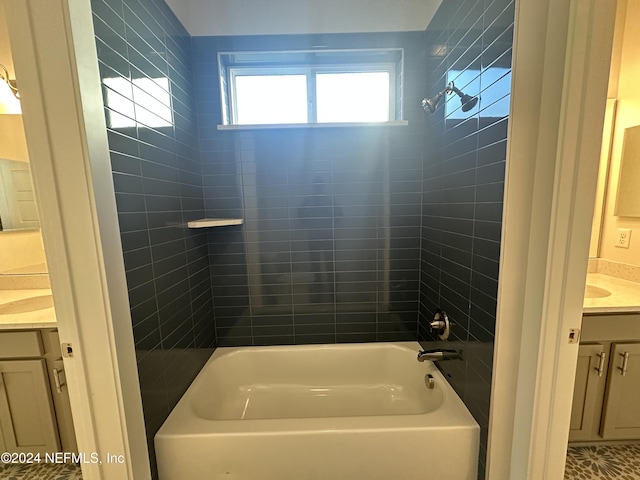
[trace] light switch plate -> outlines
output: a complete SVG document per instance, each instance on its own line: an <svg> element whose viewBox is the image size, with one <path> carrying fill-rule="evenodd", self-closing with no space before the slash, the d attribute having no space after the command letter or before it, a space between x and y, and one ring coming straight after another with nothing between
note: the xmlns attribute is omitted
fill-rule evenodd
<svg viewBox="0 0 640 480"><path fill-rule="evenodd" d="M617 230L615 246L621 248L629 248L629 245L631 233L631 229L625 229L619 228Z"/></svg>

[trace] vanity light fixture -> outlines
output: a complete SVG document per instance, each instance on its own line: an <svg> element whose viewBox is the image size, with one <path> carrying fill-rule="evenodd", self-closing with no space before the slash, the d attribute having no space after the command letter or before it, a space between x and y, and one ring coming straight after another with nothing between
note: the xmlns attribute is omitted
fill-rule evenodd
<svg viewBox="0 0 640 480"><path fill-rule="evenodd" d="M429 111L431 113L435 112L438 104L444 95L454 93L460 97L462 105L462 111L466 112L475 107L478 101L478 97L465 94L455 86L454 82L450 82L443 90L433 97L429 98L424 98L422 101L422 106L425 111Z"/></svg>
<svg viewBox="0 0 640 480"><path fill-rule="evenodd" d="M19 99L20 97L19 92L15 84L15 81L9 79L9 74L7 69L4 65L0 64L0 114L21 114L21 108Z"/></svg>

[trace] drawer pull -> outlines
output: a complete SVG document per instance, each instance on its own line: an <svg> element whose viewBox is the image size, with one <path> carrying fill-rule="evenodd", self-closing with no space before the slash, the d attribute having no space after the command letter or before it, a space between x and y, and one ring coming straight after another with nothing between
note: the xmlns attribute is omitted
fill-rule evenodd
<svg viewBox="0 0 640 480"><path fill-rule="evenodd" d="M56 390L58 394L62 394L62 386L66 385L66 383L61 382L60 377L60 373L64 370L60 370L54 367L53 372L53 376Z"/></svg>
<svg viewBox="0 0 640 480"><path fill-rule="evenodd" d="M617 367L619 368L617 369L621 371L621 376L625 376L627 371L628 362L629 356L629 352L627 351L625 352L620 354L623 358L622 364L621 367Z"/></svg>
<svg viewBox="0 0 640 480"><path fill-rule="evenodd" d="M601 377L603 376L605 368L606 354L606 352L602 352L598 354L596 354L599 358L599 362L597 367L594 369L598 372L598 376Z"/></svg>

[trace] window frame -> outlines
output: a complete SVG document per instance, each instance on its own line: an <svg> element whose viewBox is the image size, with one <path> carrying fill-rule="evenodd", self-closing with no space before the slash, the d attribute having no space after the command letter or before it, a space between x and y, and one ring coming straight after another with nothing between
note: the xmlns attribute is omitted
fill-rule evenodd
<svg viewBox="0 0 640 480"><path fill-rule="evenodd" d="M407 124L399 119L402 111L404 49L400 48L377 48L369 49L266 51L262 52L218 52L218 63L220 82L220 94L222 117L222 128L244 127L245 128L283 125L300 126L328 126L334 122L317 122L317 88L317 74L385 72L389 74L389 108L387 121L361 122L340 122L339 125L388 124ZM236 80L237 76L250 76L252 75L266 76L273 75L305 75L307 80L307 122L287 124L238 124ZM257 57L266 56L281 57L280 61L264 62L256 61L243 64L227 64L223 58L230 58L236 55L245 55ZM319 58L314 63L295 61L287 62L287 55L294 57L301 54L306 55L326 55L330 61L324 62ZM397 60L376 61L368 56L371 52L398 56ZM337 61L348 57L351 61Z"/></svg>

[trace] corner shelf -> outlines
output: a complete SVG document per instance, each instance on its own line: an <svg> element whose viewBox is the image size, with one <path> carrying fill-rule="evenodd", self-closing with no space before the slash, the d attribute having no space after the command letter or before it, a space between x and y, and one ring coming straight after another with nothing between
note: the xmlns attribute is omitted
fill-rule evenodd
<svg viewBox="0 0 640 480"><path fill-rule="evenodd" d="M244 220L241 218L206 218L187 222L188 228L197 228L214 227L234 225L240 225L244 223Z"/></svg>

